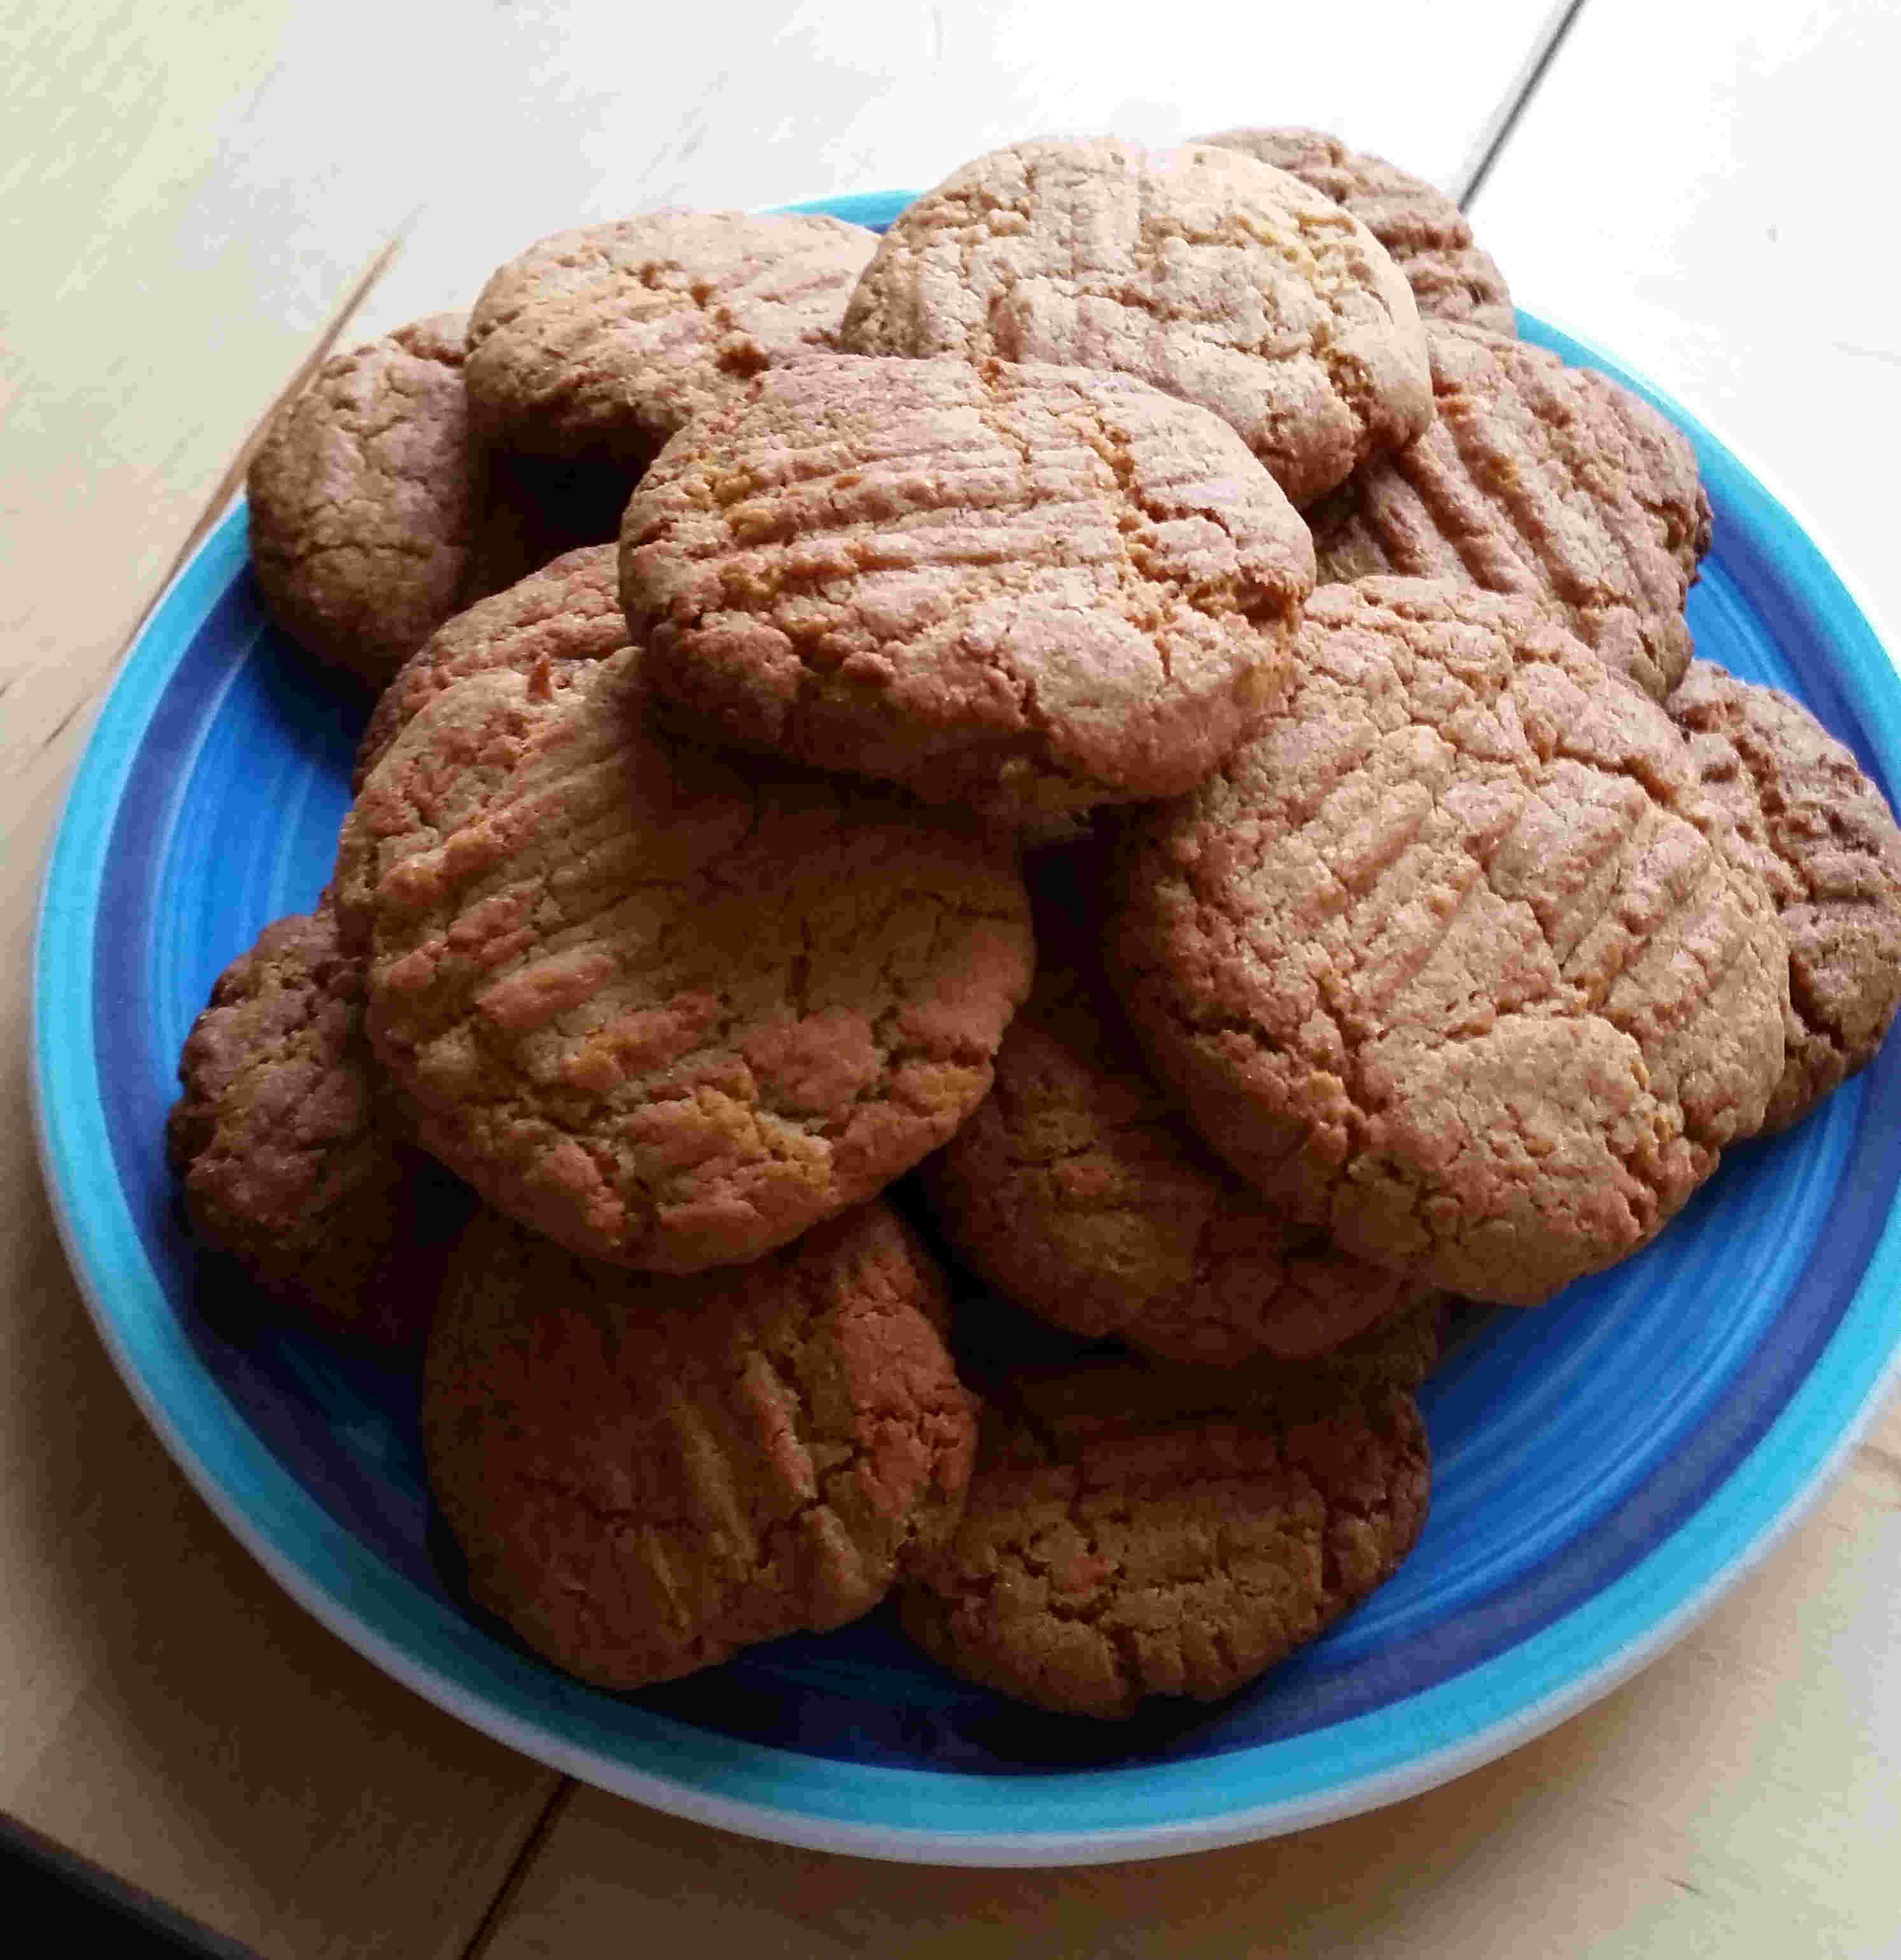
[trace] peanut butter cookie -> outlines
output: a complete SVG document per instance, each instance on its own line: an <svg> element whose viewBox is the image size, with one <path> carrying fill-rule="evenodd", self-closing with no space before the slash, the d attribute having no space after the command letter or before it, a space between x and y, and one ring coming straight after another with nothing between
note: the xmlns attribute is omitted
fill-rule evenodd
<svg viewBox="0 0 1901 1960"><path fill-rule="evenodd" d="M1007 1407L987 1408L962 1520L944 1549L925 1560L900 1597L904 1627L928 1652L955 1672L1043 1708L1103 1718L1126 1717L1156 1694L1212 1700L1235 1691L1324 1630L1389 1577L1416 1543L1428 1509L1431 1464L1426 1430L1410 1394L1333 1383L1250 1410L1202 1413L1165 1379L1149 1395L1138 1370L1083 1367L1022 1383Z"/></svg>
<svg viewBox="0 0 1901 1960"><path fill-rule="evenodd" d="M1021 1305L1086 1338L1114 1335L1148 1353L1179 1361L1231 1364L1258 1351L1287 1360L1331 1350L1416 1301L1420 1291L1408 1278L1337 1252L1324 1236L1263 1199L1205 1147L1150 1072L1100 973L1093 912L1085 899L1079 918L1063 902L1089 882L1088 867L1070 851L1063 864L1039 863L1035 880L1038 971L1029 1000L1003 1035L990 1096L923 1170L927 1196L952 1245L978 1273Z"/></svg>
<svg viewBox="0 0 1901 1960"><path fill-rule="evenodd" d="M1316 592L1295 649L1302 680L1262 734L1194 797L1130 826L1114 959L1121 993L1158 1068L1186 1098L1201 1134L1268 1198L1327 1227L1344 1250L1477 1299L1529 1305L1643 1243L1714 1167L1721 1146L1756 1129L1782 1072L1788 959L1766 892L1705 835L1724 827L1704 800L1690 749L1660 708L1612 676L1540 607L1422 581L1372 580Z"/></svg>
<svg viewBox="0 0 1901 1960"><path fill-rule="evenodd" d="M1108 139L1025 142L974 160L915 202L892 224L846 309L841 344L858 354L983 357L1121 371L1214 412L1240 434L1297 504L1330 490L1371 453L1410 439L1431 419L1432 400L1422 329L1410 287L1370 231L1339 204L1251 158L1203 145L1155 151Z"/></svg>
<svg viewBox="0 0 1901 1960"><path fill-rule="evenodd" d="M617 549L608 543L566 553L502 592L470 606L437 630L399 671L380 696L358 748L354 776L357 788L414 714L455 682L479 673L500 670L542 675L549 687L563 686L583 668L619 651L630 643L619 600Z"/></svg>
<svg viewBox="0 0 1901 1960"><path fill-rule="evenodd" d="M229 1256L271 1297L344 1337L389 1350L419 1344L431 1312L437 1258L466 1211L463 1195L411 1144L364 1037L361 966L339 946L334 916L326 903L312 914L277 920L220 977L185 1043L178 1070L183 1092L167 1122L167 1151L194 1230L206 1243Z"/></svg>
<svg viewBox="0 0 1901 1960"><path fill-rule="evenodd" d="M443 1516L466 1553L472 1594L558 1666L603 1686L625 1689L686 1674L763 1640L841 1626L877 1605L901 1570L941 1544L958 1517L971 1462L974 1421L930 1316L941 1306L941 1284L921 1249L885 1208L872 1204L820 1226L794 1246L742 1268L690 1280L641 1275L581 1260L491 1213L472 1226L452 1261L426 1362L423 1430L431 1482Z"/></svg>
<svg viewBox="0 0 1901 1960"><path fill-rule="evenodd" d="M1311 546L1300 518L1232 431L1210 415L1119 375L993 361L873 360L834 356L768 373L740 399L684 431L648 473L628 505L622 540L622 592L656 689L727 738L835 770L891 778L933 802L964 802L1019 822L1107 801L1178 794L1203 778L1244 737L1286 678L1286 644L1311 580Z"/></svg>
<svg viewBox="0 0 1901 1960"><path fill-rule="evenodd" d="M247 474L251 558L259 588L274 617L307 651L378 687L453 610L464 589L481 491L470 448L463 368L463 317L448 313L428 317L324 363L309 387L281 410Z"/></svg>
<svg viewBox="0 0 1901 1960"><path fill-rule="evenodd" d="M1787 1128L1874 1058L1901 1001L1901 832L1882 793L1804 707L1776 689L1739 680L1708 661L1695 661L1665 705L1686 735L1706 793L1732 819L1736 851L1763 880L1775 902L1788 946L1791 985L1785 1069L1763 1120L1766 1131Z"/></svg>
<svg viewBox="0 0 1901 1960"><path fill-rule="evenodd" d="M1334 136L1302 127L1231 129L1200 140L1216 147L1235 150L1292 175L1348 211L1371 231L1408 280L1423 320L1459 320L1508 336L1516 335L1515 317L1505 281L1493 258L1475 243L1470 224L1457 204L1432 186L1373 154L1354 151Z"/></svg>
<svg viewBox="0 0 1901 1960"><path fill-rule="evenodd" d="M1561 607L1572 628L1608 665L1660 701L1677 684L1693 651L1683 604L1710 540L1711 512L1689 441L1646 405L1594 371L1570 368L1548 351L1465 327L1435 324L1429 329L1438 419L1414 444L1374 460L1335 495L1309 512L1323 584L1389 573L1446 579L1475 588L1535 597Z"/></svg>
<svg viewBox="0 0 1901 1960"><path fill-rule="evenodd" d="M421 1140L498 1207L584 1255L677 1272L752 1258L882 1187L944 1141L988 1090L996 1042L1027 988L1032 955L1026 901L1012 847L966 819L925 812L892 794L663 742L647 726L638 648L628 648L558 689L547 674L490 670L457 682L415 717L370 773L342 831L336 887L345 925L367 950L370 1039L415 1109Z"/></svg>
<svg viewBox="0 0 1901 1960"><path fill-rule="evenodd" d="M492 275L469 318L467 377L475 426L486 437L517 453L611 462L629 484L675 431L764 368L831 345L846 301L877 245L874 234L826 215L665 212L546 237Z"/></svg>

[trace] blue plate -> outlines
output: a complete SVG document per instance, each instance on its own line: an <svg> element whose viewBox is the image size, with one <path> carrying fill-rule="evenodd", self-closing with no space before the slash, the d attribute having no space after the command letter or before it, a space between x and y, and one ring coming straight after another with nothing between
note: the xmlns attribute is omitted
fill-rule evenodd
<svg viewBox="0 0 1901 1960"><path fill-rule="evenodd" d="M908 1649L883 1613L833 1636L789 1640L666 1689L616 1697L559 1676L466 1611L434 1555L410 1388L291 1333L232 1338L176 1220L161 1141L179 1048L216 974L271 918L310 906L328 874L363 704L342 701L267 624L249 570L240 509L195 555L142 632L97 723L48 865L36 956L35 1073L43 1158L74 1268L116 1364L167 1446L219 1515L297 1598L347 1640L440 1705L552 1766L670 1811L765 1838L887 1857L980 1863L1057 1863L1178 1852L1280 1832L1393 1800L1496 1757L1605 1692L1683 1631L1793 1522L1874 1408L1901 1338L1901 1125L1895 1122L1901 1042L1790 1135L1741 1149L1652 1249L1538 1313L1492 1315L1462 1343L1423 1397L1438 1461L1432 1519L1414 1558L1334 1634L1224 1704L1111 1728L1034 1714L949 1678ZM1869 622L1812 541L1731 453L1682 411L1597 352L1521 316L1525 336L1636 387L1690 434L1715 511L1715 543L1689 611L1702 652L1801 695L1889 792L1901 776L1901 687ZM896 196L818 207L879 224L905 202Z"/></svg>

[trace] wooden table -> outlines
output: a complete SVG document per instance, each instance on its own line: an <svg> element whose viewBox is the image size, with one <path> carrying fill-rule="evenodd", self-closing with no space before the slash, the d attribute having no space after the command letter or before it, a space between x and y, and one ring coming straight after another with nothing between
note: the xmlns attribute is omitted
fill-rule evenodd
<svg viewBox="0 0 1901 1960"><path fill-rule="evenodd" d="M1320 123L1460 190L1524 304L1588 329L1706 415L1790 493L1890 620L1901 616L1888 460L1901 425L1901 313L1884 193L1901 18L1888 0L1737 0L1722 11L1641 0L1312 8L1047 5L811 4L641 10L536 0L490 6L93 2L0 11L0 202L8 246L0 325L0 911L8 1120L0 1134L0 1812L259 1954L528 1956L654 1952L1393 1955L1879 1955L1901 1942L1901 1415L1891 1408L1811 1516L1699 1628L1631 1685L1510 1758L1389 1810L1257 1846L1140 1866L1008 1874L903 1868L742 1841L580 1788L464 1729L380 1675L284 1598L189 1491L113 1376L65 1271L32 1154L26 1109L27 952L40 863L91 713L167 574L228 498L246 438L319 352L471 296L491 265L547 230L666 203L742 205L934 180L965 157L1030 132L1107 129L1159 142L1241 121Z"/></svg>

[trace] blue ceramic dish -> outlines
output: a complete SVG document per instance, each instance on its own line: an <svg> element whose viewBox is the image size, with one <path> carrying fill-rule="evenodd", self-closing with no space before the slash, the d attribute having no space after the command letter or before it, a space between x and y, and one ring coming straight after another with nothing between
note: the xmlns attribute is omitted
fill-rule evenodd
<svg viewBox="0 0 1901 1960"><path fill-rule="evenodd" d="M48 868L36 953L35 1075L44 1165L75 1271L116 1363L167 1446L219 1514L295 1597L346 1640L432 1701L551 1765L666 1809L764 1837L891 1858L1042 1864L1161 1854L1270 1834L1389 1802L1500 1755L1608 1690L1685 1631L1800 1513L1874 1406L1900 1341L1901 1042L1790 1135L1743 1148L1648 1252L1537 1313L1492 1315L1470 1332L1423 1396L1438 1462L1432 1518L1416 1555L1389 1585L1326 1639L1225 1704L1111 1729L1034 1714L949 1678L908 1649L883 1612L833 1636L789 1640L666 1689L615 1697L561 1677L464 1611L434 1555L411 1391L291 1332L235 1342L208 1304L173 1210L161 1138L180 1046L215 975L272 917L310 907L328 873L363 705L342 702L267 624L249 571L241 509L205 542L151 617L104 706L76 777ZM1869 622L1811 539L1728 450L1679 409L1594 350L1522 317L1524 335L1638 388L1693 438L1715 512L1715 544L1689 608L1699 648L1737 672L1799 694L1891 794L1901 777L1901 686ZM904 202L896 195L814 207L882 224Z"/></svg>

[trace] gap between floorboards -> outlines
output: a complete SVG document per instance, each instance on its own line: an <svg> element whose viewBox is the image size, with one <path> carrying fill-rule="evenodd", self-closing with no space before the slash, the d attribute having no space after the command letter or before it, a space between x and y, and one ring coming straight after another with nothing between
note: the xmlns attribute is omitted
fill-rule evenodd
<svg viewBox="0 0 1901 1960"><path fill-rule="evenodd" d="M574 1778L562 1776L529 1832L460 1956L459 1960L482 1960L520 1890L529 1868L552 1832L558 1815L577 1787Z"/></svg>
<svg viewBox="0 0 1901 1960"><path fill-rule="evenodd" d="M1467 164L1453 189L1454 199L1463 212L1470 209L1582 10L1585 0L1558 0L1543 32L1530 50L1517 78L1490 122L1474 145Z"/></svg>

